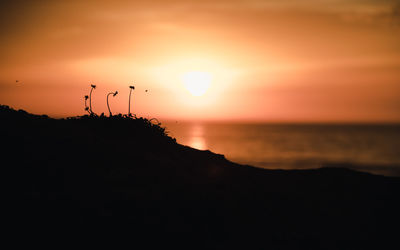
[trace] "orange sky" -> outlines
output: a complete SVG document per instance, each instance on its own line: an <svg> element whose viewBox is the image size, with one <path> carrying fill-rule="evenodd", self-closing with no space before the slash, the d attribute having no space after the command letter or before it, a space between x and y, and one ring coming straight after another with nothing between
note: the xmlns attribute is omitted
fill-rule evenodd
<svg viewBox="0 0 400 250"><path fill-rule="evenodd" d="M131 109L140 116L180 120L227 120L351 122L400 122L400 0L304 0L300 1L280 0L272 1L258 0L120 1L12 1L0 4L0 103L35 113L44 113L54 116L84 115L84 96L90 92L90 80L99 86L93 93L93 110L98 113L107 112L106 93L116 90L120 93L109 101L114 113L127 113L129 85L135 85ZM191 71L206 72L212 76L210 87L203 96L192 96L182 83L182 75Z"/></svg>

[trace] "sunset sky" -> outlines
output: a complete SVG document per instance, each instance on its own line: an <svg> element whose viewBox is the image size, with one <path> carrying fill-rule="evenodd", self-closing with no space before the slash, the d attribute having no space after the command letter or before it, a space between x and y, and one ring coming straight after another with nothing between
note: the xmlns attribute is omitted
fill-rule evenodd
<svg viewBox="0 0 400 250"><path fill-rule="evenodd" d="M17 1L0 4L0 104L35 113L61 117L84 114L84 95L89 94L91 82L97 85L92 97L93 112L107 112L106 93L117 90L119 94L109 99L113 113L127 113L128 105L129 85L135 85L131 110L139 116L178 120L216 120L322 122L400 122L400 0L274 0L219 0L83 1Z"/></svg>

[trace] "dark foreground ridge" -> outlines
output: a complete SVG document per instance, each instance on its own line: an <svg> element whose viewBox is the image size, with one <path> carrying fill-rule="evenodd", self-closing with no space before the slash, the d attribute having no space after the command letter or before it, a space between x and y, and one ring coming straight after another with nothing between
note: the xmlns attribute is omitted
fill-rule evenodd
<svg viewBox="0 0 400 250"><path fill-rule="evenodd" d="M2 174L6 185L4 190L8 199L4 202L6 222L3 226L15 244L33 244L51 242L54 248L80 239L91 240L92 246L119 237L113 244L123 241L139 249L153 249L182 247L187 249L396 249L399 232L399 210L400 178L377 176L341 168L329 168L289 171L260 169L236 164L228 161L221 155L182 146L166 135L164 129L146 120L117 116L111 118L86 116L66 119L53 119L46 116L38 116L0 106L2 150Z"/></svg>

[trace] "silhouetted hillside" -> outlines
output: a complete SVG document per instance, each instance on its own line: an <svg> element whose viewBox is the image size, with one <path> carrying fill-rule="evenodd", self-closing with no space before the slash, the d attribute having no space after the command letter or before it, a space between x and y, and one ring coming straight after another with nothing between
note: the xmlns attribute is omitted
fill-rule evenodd
<svg viewBox="0 0 400 250"><path fill-rule="evenodd" d="M373 175L349 170L344 168L329 168L291 171L258 169L229 162L221 155L180 145L165 133L165 129L142 118L136 119L122 116L106 117L93 117L87 116L64 119L53 119L46 116L38 116L0 106L2 149L2 168L6 186L7 230L11 238L26 239L20 243L56 241L56 245L94 235L105 237L118 236L119 240L130 241L132 247L147 248L182 247L186 249L358 249L372 248L388 249L391 244L397 244L400 207L399 203L400 179ZM93 244L102 242L105 238L97 237Z"/></svg>

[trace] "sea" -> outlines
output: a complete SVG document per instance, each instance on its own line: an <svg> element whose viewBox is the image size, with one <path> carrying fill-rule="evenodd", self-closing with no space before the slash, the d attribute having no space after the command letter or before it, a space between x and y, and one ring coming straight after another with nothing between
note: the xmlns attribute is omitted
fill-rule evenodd
<svg viewBox="0 0 400 250"><path fill-rule="evenodd" d="M171 122L161 123L170 136L176 138L177 142L200 150L209 150L215 153L222 154L229 160L237 163L269 169L310 169L324 167L345 167L360 171L387 176L400 176L400 124L383 124L379 125L373 124L276 124L244 123L190 122Z"/></svg>

